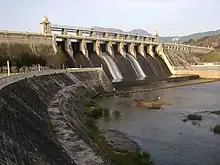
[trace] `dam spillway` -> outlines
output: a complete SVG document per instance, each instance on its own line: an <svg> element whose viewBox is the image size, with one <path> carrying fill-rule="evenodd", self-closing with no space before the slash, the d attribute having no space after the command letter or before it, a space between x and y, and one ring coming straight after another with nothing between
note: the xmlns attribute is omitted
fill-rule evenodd
<svg viewBox="0 0 220 165"><path fill-rule="evenodd" d="M106 53L104 51L102 57L106 63L108 67L111 72L113 79L114 77L113 82L117 82L122 80L123 78L123 76L122 76L120 71L114 60L113 61L112 57L111 57Z"/></svg>
<svg viewBox="0 0 220 165"><path fill-rule="evenodd" d="M48 18L44 17L41 22L41 33L19 32L0 31L0 47L2 55L7 54L7 56L19 56L23 53L48 58L52 61L55 54L59 51L66 57L61 66L70 68L73 67L79 68L96 67L102 67L111 81L134 81L138 80L157 81L169 78L170 75L178 73L180 69L186 70L195 61L191 54L201 52L206 53L213 49L210 48L202 47L197 47L186 45L166 43L159 43L157 33L149 36L140 35L136 34L136 35L124 32L114 32L102 30L98 30L91 28L86 28L58 25L54 25L49 22ZM45 62L39 63L41 65L45 65ZM17 65L14 61L13 65Z"/></svg>
<svg viewBox="0 0 220 165"><path fill-rule="evenodd" d="M70 46L73 51L68 54L73 57L77 67L103 67L103 68L110 79L114 82L124 81L147 80L158 80L162 78L167 78L172 74L169 72L164 72L164 66L166 66L163 60L159 60L157 50L152 48L159 46L157 35L153 36L139 36L127 34L92 30L93 29L78 29L73 27L69 27L54 25L50 25L47 23L45 23L46 29L42 32L46 34L55 31L58 39L61 34L64 37L61 41L63 45L67 45L63 48L65 48ZM76 36L81 36L81 39L75 38ZM145 58L138 58L139 55L143 56ZM146 46L142 45L145 41ZM76 39L71 39L71 37L72 37ZM148 56L153 56L152 58ZM105 39L109 38L109 40Z"/></svg>
<svg viewBox="0 0 220 165"><path fill-rule="evenodd" d="M144 72L140 65L136 59L137 58L135 58L131 55L130 54L126 54L126 56L132 65L134 70L135 70L136 73L138 77L138 79L145 79L147 77Z"/></svg>

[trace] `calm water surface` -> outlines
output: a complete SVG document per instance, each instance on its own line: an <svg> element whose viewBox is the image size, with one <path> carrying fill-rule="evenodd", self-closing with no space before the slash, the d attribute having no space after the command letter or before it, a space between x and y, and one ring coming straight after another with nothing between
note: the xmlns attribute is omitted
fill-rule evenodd
<svg viewBox="0 0 220 165"><path fill-rule="evenodd" d="M97 122L101 129L105 129L112 128L128 134L132 138L138 142L142 149L148 151L152 156L156 165L220 165L220 135L215 135L209 129L217 124L220 124L220 116L213 115L206 113L202 113L204 120L200 122L200 125L194 125L190 122L185 123L180 119L185 115L196 112L213 111L220 110L220 82L216 83L202 84L198 85L183 87L172 88L153 92L135 94L128 98L113 97L102 100L100 104L111 109L119 108L124 113L124 117L120 120L107 120L101 119ZM155 110L148 110L144 108L138 108L133 104L133 98L142 97L146 99L152 99L156 96L161 96L163 101L172 104L164 106L164 109L159 111ZM132 104L130 107L122 103L125 101Z"/></svg>

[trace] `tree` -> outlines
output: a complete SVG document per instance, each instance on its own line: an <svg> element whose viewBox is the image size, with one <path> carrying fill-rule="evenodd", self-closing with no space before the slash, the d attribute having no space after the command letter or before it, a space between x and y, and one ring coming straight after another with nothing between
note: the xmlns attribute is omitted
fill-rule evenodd
<svg viewBox="0 0 220 165"><path fill-rule="evenodd" d="M2 43L0 46L0 64L1 72L3 72L3 67L6 66L6 63L8 59L8 44Z"/></svg>
<svg viewBox="0 0 220 165"><path fill-rule="evenodd" d="M36 64L40 64L42 66L46 66L47 64L47 63L46 59L41 56L36 56Z"/></svg>
<svg viewBox="0 0 220 165"><path fill-rule="evenodd" d="M56 68L61 68L64 63L65 65L65 57L63 52L61 48L62 47L58 47L57 52L55 55L49 56L48 57L47 63L49 67Z"/></svg>
<svg viewBox="0 0 220 165"><path fill-rule="evenodd" d="M35 54L33 53L29 44L13 44L15 45L11 45L10 50L10 55L9 57L11 65L16 67L18 73L20 69L22 66L25 72L25 66L29 67L28 68L37 63L37 58Z"/></svg>
<svg viewBox="0 0 220 165"><path fill-rule="evenodd" d="M23 47L22 44L11 44L9 50L9 59L11 66L15 66L17 70L18 73L19 71L19 70L22 66L22 62L20 57L21 57L23 51Z"/></svg>

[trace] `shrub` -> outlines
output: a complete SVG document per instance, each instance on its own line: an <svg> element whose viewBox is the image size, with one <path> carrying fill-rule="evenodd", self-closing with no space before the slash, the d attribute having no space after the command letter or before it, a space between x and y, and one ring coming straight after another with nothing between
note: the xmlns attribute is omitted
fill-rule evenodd
<svg viewBox="0 0 220 165"><path fill-rule="evenodd" d="M220 125L216 125L213 129L213 132L216 134L220 134Z"/></svg>
<svg viewBox="0 0 220 165"><path fill-rule="evenodd" d="M187 120L194 120L201 121L202 120L202 116L200 115L193 114L190 114L187 116Z"/></svg>
<svg viewBox="0 0 220 165"><path fill-rule="evenodd" d="M211 114L220 115L220 111L214 111L212 112L211 113Z"/></svg>

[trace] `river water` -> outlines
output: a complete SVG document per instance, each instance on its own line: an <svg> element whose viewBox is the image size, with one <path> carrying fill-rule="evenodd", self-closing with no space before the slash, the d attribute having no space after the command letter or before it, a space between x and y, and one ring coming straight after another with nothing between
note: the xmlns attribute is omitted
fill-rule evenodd
<svg viewBox="0 0 220 165"><path fill-rule="evenodd" d="M124 117L118 121L117 119L107 120L102 118L98 122L99 127L102 129L112 128L128 134L132 139L136 140L143 150L148 151L151 155L156 165L220 165L220 135L216 135L209 129L217 124L220 124L220 116L202 112L207 111L213 111L220 110L220 82L212 83L204 84L173 88L143 93L134 93L130 98L112 97L103 99L100 104L104 107L111 109L119 109L124 113ZM169 104L162 110L149 110L145 108L138 108L133 103L133 99L139 97L147 99L152 99L156 96L161 96L162 100ZM181 120L183 116L196 112L201 112L204 118L204 120L195 125L190 122L185 123Z"/></svg>

